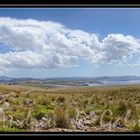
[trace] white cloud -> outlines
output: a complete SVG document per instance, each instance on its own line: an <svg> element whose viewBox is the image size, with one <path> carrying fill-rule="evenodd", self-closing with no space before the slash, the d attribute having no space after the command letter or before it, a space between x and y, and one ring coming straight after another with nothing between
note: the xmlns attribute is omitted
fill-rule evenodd
<svg viewBox="0 0 140 140"><path fill-rule="evenodd" d="M99 41L98 37L95 33L91 34L87 32L80 30L72 30L68 28L61 24L55 22L49 21L41 21L30 19L25 20L21 19L16 19L4 17L0 17L0 43L4 44L10 47L11 52L7 52L4 54L0 52L0 71L2 72L9 69L14 68L44 69L62 67L69 67L78 65L78 61L81 59L84 59L94 64L107 63L116 63L125 62L132 58L135 53L140 54L140 41L129 35L126 36L122 34L110 34L101 41Z"/></svg>
<svg viewBox="0 0 140 140"><path fill-rule="evenodd" d="M104 58L104 62L109 63L114 63L112 62L118 63L122 62L122 63L127 61L128 59L132 58L135 54L139 53L140 55L140 40L136 39L133 37L129 35L125 36L121 34L109 34L107 37L102 40L102 46L103 50L105 53Z"/></svg>

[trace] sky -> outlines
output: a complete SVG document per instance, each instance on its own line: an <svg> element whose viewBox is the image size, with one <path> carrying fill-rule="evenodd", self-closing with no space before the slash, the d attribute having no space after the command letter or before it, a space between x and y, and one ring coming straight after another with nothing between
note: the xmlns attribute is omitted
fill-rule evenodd
<svg viewBox="0 0 140 140"><path fill-rule="evenodd" d="M33 77L37 78L58 77L80 77L78 76L87 77L109 76L126 75L136 75L140 76L140 8L8 8L0 8L0 75L4 75L12 77Z"/></svg>

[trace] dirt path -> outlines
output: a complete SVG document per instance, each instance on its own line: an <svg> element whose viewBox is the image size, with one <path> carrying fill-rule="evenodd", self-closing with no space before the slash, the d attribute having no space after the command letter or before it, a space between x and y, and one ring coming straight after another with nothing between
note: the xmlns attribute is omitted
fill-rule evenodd
<svg viewBox="0 0 140 140"><path fill-rule="evenodd" d="M21 93L25 94L26 93L27 94L35 90L33 89L30 90L22 92Z"/></svg>

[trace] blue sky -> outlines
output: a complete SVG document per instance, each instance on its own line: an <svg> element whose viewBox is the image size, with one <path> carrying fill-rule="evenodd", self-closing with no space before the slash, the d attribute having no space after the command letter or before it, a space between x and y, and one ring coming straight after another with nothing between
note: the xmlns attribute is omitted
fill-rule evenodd
<svg viewBox="0 0 140 140"><path fill-rule="evenodd" d="M109 34L117 34L130 35L137 39L140 39L140 8L83 8L44 8L20 9L21 8L13 9L0 8L0 17L7 17L19 19L34 19L38 21L50 21L58 23L65 25L68 29L75 30L81 30L88 33L93 34L98 34L99 39L100 43ZM43 71L39 69L22 68L9 70L1 74L14 77L69 77L86 76L90 77L99 76L126 75L140 75L140 66L134 67L130 67L127 65L116 65L115 63L109 64L105 62L103 63L100 62L96 64L91 64L89 58L89 61L83 60L80 59L78 65L80 65L76 67L62 68L64 67L47 68ZM2 42L0 42L0 53L6 53L12 51L10 47ZM134 58L133 56L132 63L137 63L139 59Z"/></svg>

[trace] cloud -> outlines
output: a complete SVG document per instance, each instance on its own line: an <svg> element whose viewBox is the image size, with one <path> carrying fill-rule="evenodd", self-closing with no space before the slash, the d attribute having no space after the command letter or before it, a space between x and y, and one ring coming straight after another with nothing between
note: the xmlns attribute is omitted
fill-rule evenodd
<svg viewBox="0 0 140 140"><path fill-rule="evenodd" d="M58 68L63 68L70 67L78 65L79 60L85 60L93 64L108 63L125 63L135 55L133 54L140 54L140 40L133 37L129 35L126 36L122 34L108 34L104 39L100 41L97 35L93 33L93 34L80 30L74 30L70 29L59 23L51 21L40 21L32 19L16 19L8 17L0 17L0 44L10 47L9 51L4 53L0 53L0 72L4 72L13 68L41 69Z"/></svg>
<svg viewBox="0 0 140 140"><path fill-rule="evenodd" d="M104 57L104 62L107 63L124 63L128 60L132 58L135 54L140 54L140 40L136 39L133 37L129 35L125 36L121 34L109 34L107 37L102 40L102 47L105 54Z"/></svg>

